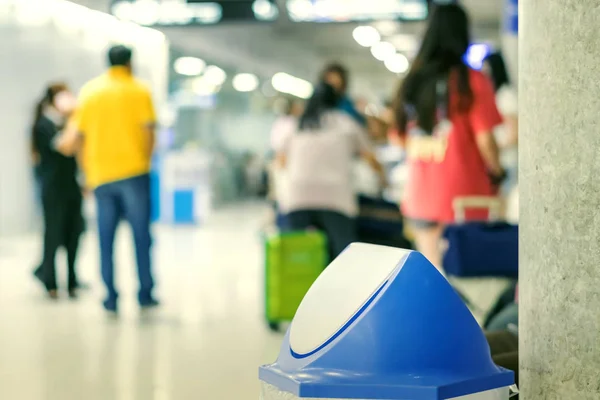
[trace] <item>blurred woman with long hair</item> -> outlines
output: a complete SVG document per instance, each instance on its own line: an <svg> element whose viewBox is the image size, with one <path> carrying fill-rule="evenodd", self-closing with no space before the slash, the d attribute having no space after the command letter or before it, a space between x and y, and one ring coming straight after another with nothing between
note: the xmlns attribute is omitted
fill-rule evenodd
<svg viewBox="0 0 600 400"><path fill-rule="evenodd" d="M470 43L469 17L459 5L438 5L434 10L418 54L397 95L395 109L398 132L407 150L409 177L402 202L402 208L414 234L416 247L437 267L441 269L441 254L439 242L445 225L454 222L453 202L456 198L475 196L494 196L505 174L499 160L498 147L493 135L493 129L503 121L495 105L494 87L482 73L469 69L463 59ZM478 219L482 215L471 215Z"/></svg>
<svg viewBox="0 0 600 400"><path fill-rule="evenodd" d="M359 156L363 158L383 176L383 171L370 148L367 135L363 128L347 113L339 109L340 94L329 84L323 82L316 87L313 96L309 99L296 129L284 139L278 153L278 160L285 169L286 181L284 199L281 205L283 211L287 212L288 226L295 231L313 227L323 230L329 239L330 257L334 258L342 252L345 247L356 240L355 218L358 211L358 202L354 187L353 175L355 158Z"/></svg>
<svg viewBox="0 0 600 400"><path fill-rule="evenodd" d="M38 157L38 165L44 221L44 232L43 255L40 267L35 271L35 275L44 285L50 298L54 299L58 297L56 275L55 256L59 247L63 246L67 249L68 272L68 292L71 297L75 297L78 285L75 268L80 236L83 230L82 195L77 179L77 164L75 158L63 155L72 152L66 146L63 131L67 126L69 117L74 109L76 99L65 83L53 83L46 88L35 109L31 136L32 150Z"/></svg>

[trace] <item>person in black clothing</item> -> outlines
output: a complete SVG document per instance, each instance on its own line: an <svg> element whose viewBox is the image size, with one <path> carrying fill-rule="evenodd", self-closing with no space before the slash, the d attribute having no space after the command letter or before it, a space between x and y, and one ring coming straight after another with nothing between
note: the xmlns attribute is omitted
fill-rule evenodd
<svg viewBox="0 0 600 400"><path fill-rule="evenodd" d="M41 185L41 195L44 223L44 234L43 255L41 266L33 273L44 285L50 298L54 299L58 297L56 277L55 256L59 247L63 246L67 250L68 268L68 291L71 298L75 297L78 285L75 268L79 239L84 227L82 211L82 192L77 180L77 163L74 157L67 157L61 153L67 151L61 142L62 132L74 107L74 97L65 84L56 83L49 86L36 107L32 132L32 149L37 156L38 163L37 168Z"/></svg>

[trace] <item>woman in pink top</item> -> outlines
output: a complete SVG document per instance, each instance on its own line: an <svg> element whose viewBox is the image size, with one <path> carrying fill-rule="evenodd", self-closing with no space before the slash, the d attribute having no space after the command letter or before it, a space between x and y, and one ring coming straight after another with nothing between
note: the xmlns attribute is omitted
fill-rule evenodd
<svg viewBox="0 0 600 400"><path fill-rule="evenodd" d="M417 248L435 265L441 268L441 255L439 244L444 225L454 221L453 202L458 197L494 195L504 173L499 161L498 150L493 134L493 128L503 121L496 107L493 86L483 74L469 69L462 60L470 43L469 22L466 13L459 5L438 5L433 14L418 55L398 94L396 101L396 118L399 135L407 151L409 168L409 178L402 202L403 212L413 230Z"/></svg>

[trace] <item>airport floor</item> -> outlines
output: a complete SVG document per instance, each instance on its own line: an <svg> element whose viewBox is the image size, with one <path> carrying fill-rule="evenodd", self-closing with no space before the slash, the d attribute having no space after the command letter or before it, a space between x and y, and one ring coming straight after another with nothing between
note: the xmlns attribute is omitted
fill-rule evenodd
<svg viewBox="0 0 600 400"><path fill-rule="evenodd" d="M71 302L65 294L56 302L47 302L40 286L32 279L31 272L40 254L39 239L34 235L0 240L0 399L47 400L119 400L256 399L258 395L257 369L259 364L273 361L278 353L281 335L270 333L262 320L262 270L260 229L267 209L260 205L248 205L216 213L205 227L181 227L155 226L155 267L158 285L157 294L164 305L151 313L140 315L135 302L136 280L130 233L125 227L119 231L117 248L118 280L121 291L121 316L117 319L108 318L100 306L103 290L98 271L98 254L95 234L87 233L82 244L79 266L81 280L91 284L93 289L82 294L79 300Z"/></svg>
<svg viewBox="0 0 600 400"><path fill-rule="evenodd" d="M120 318L108 318L99 305L104 292L99 276L96 237L91 228L83 240L79 264L80 278L92 287L76 301L70 301L64 293L58 302L49 302L31 274L40 254L39 239L36 234L0 239L0 399L59 400L242 400L258 398L257 366L276 359L282 335L270 332L263 321L262 251L260 232L268 209L262 204L247 204L215 212L206 225L196 227L155 225L155 269L158 285L157 295L162 302L162 308L146 314L140 313L134 300L137 286L130 233L125 226L118 233L116 255L118 283L121 290ZM493 299L485 285L476 284L473 293L483 295L483 307ZM65 276L65 268L59 256L60 273Z"/></svg>

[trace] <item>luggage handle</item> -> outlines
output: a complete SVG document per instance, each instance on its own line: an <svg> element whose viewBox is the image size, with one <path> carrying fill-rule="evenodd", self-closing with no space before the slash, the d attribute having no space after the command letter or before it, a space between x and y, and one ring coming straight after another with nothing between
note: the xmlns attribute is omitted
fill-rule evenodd
<svg viewBox="0 0 600 400"><path fill-rule="evenodd" d="M456 223L464 223L466 218L465 213L466 209L489 209L489 215L488 220L491 222L495 222L501 220L502 208L502 202L498 197L484 196L475 196L471 197L464 197L456 198L453 202L453 206Z"/></svg>

